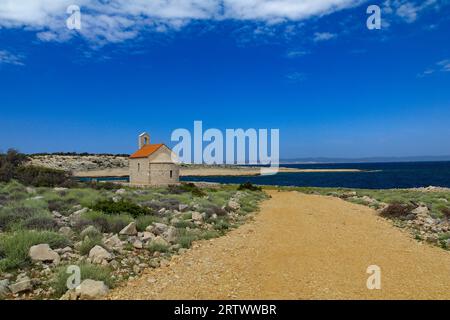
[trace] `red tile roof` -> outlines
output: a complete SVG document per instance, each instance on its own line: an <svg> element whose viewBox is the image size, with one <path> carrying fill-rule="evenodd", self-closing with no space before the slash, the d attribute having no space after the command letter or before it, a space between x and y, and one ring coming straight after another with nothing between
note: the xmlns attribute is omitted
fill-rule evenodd
<svg viewBox="0 0 450 320"><path fill-rule="evenodd" d="M141 158L146 158L155 152L161 147L165 144L148 144L150 145L145 145L139 150L130 156L130 159Z"/></svg>

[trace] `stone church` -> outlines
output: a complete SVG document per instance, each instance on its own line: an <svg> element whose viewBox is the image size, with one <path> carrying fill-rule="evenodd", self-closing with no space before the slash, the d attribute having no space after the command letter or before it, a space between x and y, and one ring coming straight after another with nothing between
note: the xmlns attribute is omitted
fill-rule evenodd
<svg viewBox="0 0 450 320"><path fill-rule="evenodd" d="M164 144L150 144L150 135L146 133L142 133L139 137L139 150L132 154L129 159L130 177L130 185L169 185L179 183L179 167L176 162L172 160L172 151Z"/></svg>

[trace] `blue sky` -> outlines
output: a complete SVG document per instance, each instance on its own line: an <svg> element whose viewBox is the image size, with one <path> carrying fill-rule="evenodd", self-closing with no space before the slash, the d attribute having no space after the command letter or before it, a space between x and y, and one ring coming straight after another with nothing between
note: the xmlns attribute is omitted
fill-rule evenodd
<svg viewBox="0 0 450 320"><path fill-rule="evenodd" d="M20 3L10 0L0 0L0 151L13 146L24 152L48 152L61 151L129 153L136 149L137 135L143 131L149 131L153 141L170 143L171 131L178 128L193 129L193 120L202 120L205 128L280 128L281 157L343 157L450 155L450 3L446 1L408 1L398 0L375 2L340 0L251 0L246 2L233 0L186 0L181 7L179 1L94 1L90 0L72 1L27 0ZM65 28L66 6L77 3L81 9L82 31ZM382 10L382 30L368 30L366 8L371 4L378 4Z"/></svg>

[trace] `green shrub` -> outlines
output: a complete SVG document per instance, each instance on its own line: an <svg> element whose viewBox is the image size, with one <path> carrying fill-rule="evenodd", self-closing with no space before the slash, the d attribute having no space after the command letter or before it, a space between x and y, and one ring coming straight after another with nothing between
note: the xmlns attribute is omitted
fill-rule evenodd
<svg viewBox="0 0 450 320"><path fill-rule="evenodd" d="M450 208L446 207L445 208L441 208L441 210L440 210L444 216L445 217L448 219L450 219Z"/></svg>
<svg viewBox="0 0 450 320"><path fill-rule="evenodd" d="M110 200L105 200L97 202L94 206L90 207L96 211L100 211L109 214L116 214L127 213L136 218L137 217L143 215L151 215L152 211L146 207L142 207L132 202L126 200L122 200L117 202Z"/></svg>
<svg viewBox="0 0 450 320"><path fill-rule="evenodd" d="M230 228L230 224L226 221L224 220L220 220L215 223L214 228L215 229L219 231L224 231L229 229Z"/></svg>
<svg viewBox="0 0 450 320"><path fill-rule="evenodd" d="M163 252L161 253L167 252L169 251L169 247L170 246L159 243L151 242L148 246L148 250L152 252Z"/></svg>
<svg viewBox="0 0 450 320"><path fill-rule="evenodd" d="M381 216L391 218L399 218L404 217L410 213L415 207L414 206L410 204L397 203L393 203L389 205L381 212Z"/></svg>
<svg viewBox="0 0 450 320"><path fill-rule="evenodd" d="M258 191L262 191L262 188L260 186L256 186L249 182L245 182L247 183L240 184L237 190L244 191L242 190Z"/></svg>
<svg viewBox="0 0 450 320"><path fill-rule="evenodd" d="M35 216L37 217L32 217L27 219L22 223L22 227L26 229L35 230L56 230L58 226L55 220L50 216Z"/></svg>
<svg viewBox="0 0 450 320"><path fill-rule="evenodd" d="M45 243L49 244L52 249L65 247L71 244L67 238L60 234L48 231L34 231L22 230L0 236L0 271L5 271L24 266L29 263L29 259L28 255L30 247L34 245Z"/></svg>
<svg viewBox="0 0 450 320"><path fill-rule="evenodd" d="M221 234L217 231L213 230L205 230L207 231L203 231L199 236L200 239L204 239L207 240L219 237L220 235Z"/></svg>
<svg viewBox="0 0 450 320"><path fill-rule="evenodd" d="M197 239L196 235L193 234L185 229L178 229L177 232L178 234L177 241L181 246L183 248L190 248L192 244L193 241L197 240Z"/></svg>
<svg viewBox="0 0 450 320"><path fill-rule="evenodd" d="M88 255L91 249L97 245L102 246L103 246L103 244L101 236L97 236L90 238L91 237L86 237L82 242L79 248L80 253L83 255Z"/></svg>
<svg viewBox="0 0 450 320"><path fill-rule="evenodd" d="M110 288L114 287L114 281L111 276L111 272L109 268L91 264L85 263L79 265L80 271L81 281L88 279L90 279L98 281L102 281ZM67 285L67 280L71 274L67 273L67 266L62 266L58 268L56 274L55 279L52 286L55 290L55 294L59 297L61 296L68 290Z"/></svg>
<svg viewBox="0 0 450 320"><path fill-rule="evenodd" d="M118 233L128 224L134 220L130 215L126 214L108 215L101 212L95 211L91 211L83 214L82 219L86 221L86 220L90 222L89 224L93 225L99 230L104 233Z"/></svg>
<svg viewBox="0 0 450 320"><path fill-rule="evenodd" d="M193 183L181 183L183 184L176 185L172 185L168 186L168 192L171 194L180 194L188 192L190 192L193 196L198 197L202 197L207 195L207 194Z"/></svg>
<svg viewBox="0 0 450 320"><path fill-rule="evenodd" d="M9 230L15 225L22 223L30 219L38 217L50 217L49 213L33 203L15 203L0 209L0 228L5 230Z"/></svg>
<svg viewBox="0 0 450 320"><path fill-rule="evenodd" d="M74 181L70 172L42 167L36 166L25 165L17 168L16 173L16 178L22 183L26 185L30 185L38 187L69 187L74 186Z"/></svg>
<svg viewBox="0 0 450 320"><path fill-rule="evenodd" d="M146 216L139 216L136 220L136 226L138 231L145 231L146 228L150 225L155 222L161 222L161 218L160 218L156 216L148 215L144 215Z"/></svg>

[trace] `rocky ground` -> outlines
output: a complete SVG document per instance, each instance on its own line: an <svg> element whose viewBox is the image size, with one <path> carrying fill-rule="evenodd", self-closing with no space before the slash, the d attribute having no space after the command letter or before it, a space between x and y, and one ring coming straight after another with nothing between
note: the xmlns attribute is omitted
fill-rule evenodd
<svg viewBox="0 0 450 320"><path fill-rule="evenodd" d="M37 155L31 157L30 163L34 165L74 172L78 172L98 170L113 169L128 168L128 157L121 156L101 155Z"/></svg>
<svg viewBox="0 0 450 320"><path fill-rule="evenodd" d="M257 209L257 204L265 195L259 191L236 191L236 187L223 189L221 187L205 188L190 187L188 191L179 187L142 189L124 188L113 190L76 190L60 188L26 188L19 185L0 185L0 240L0 299L95 299L105 295L113 285L139 276L143 270L167 265L173 255L183 254L195 240L213 238L223 235L230 229L238 226L248 218L248 214ZM8 214L13 206L16 213L38 207L50 211L45 219L46 229L52 229L51 233L45 234L50 241L42 243L34 238L48 231L39 231L35 217L33 230L13 231L20 227L17 223L9 225L5 222L13 219ZM122 205L131 199L148 214L134 218L125 212L115 215L109 215L92 209L92 205L101 201L109 201L103 210L107 211L116 204ZM67 290L66 283L68 276L67 271L70 266L80 267L82 281L75 289ZM25 251L23 261L16 263L17 258L8 249L8 242L14 241L20 234L25 245L11 243L19 250ZM130 213L137 209L128 204ZM39 216L40 225L44 224L43 216ZM53 238L57 238L61 244L56 245ZM29 224L25 223L20 228L29 228ZM11 198L17 198L11 202Z"/></svg>

